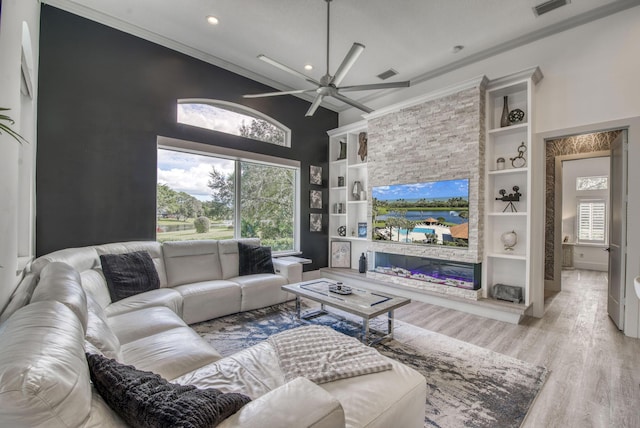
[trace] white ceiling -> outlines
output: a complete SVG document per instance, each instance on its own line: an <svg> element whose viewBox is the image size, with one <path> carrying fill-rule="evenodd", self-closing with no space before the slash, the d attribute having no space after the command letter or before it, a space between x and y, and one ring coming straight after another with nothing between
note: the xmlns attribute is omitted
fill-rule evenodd
<svg viewBox="0 0 640 428"><path fill-rule="evenodd" d="M532 7L547 0L332 0L331 5L331 42L330 74L334 73L354 41L362 43L366 48L344 80L342 86L383 82L375 76L391 67L400 73L387 81L411 80L415 84L460 66L639 4L640 0L573 0L569 4L539 17L534 16ZM257 59L258 54L263 54L319 80L326 72L326 2L321 0L41 0L47 3L178 50L282 90L311 89L313 85ZM381 91L351 92L349 96L364 103L393 89ZM329 97L322 106L341 112L349 106ZM215 27L205 22L208 15L215 15L221 21ZM454 45L463 45L464 49L455 55L452 51ZM303 69L304 64L312 64L315 68L309 72ZM311 100L313 94L304 98Z"/></svg>

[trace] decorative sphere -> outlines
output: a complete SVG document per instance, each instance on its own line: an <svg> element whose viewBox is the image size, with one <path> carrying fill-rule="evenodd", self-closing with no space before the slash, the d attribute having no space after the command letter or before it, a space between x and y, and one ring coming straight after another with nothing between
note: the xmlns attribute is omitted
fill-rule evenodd
<svg viewBox="0 0 640 428"><path fill-rule="evenodd" d="M513 247L517 244L517 235L515 231L508 231L510 232L506 232L501 235L501 242L503 243L505 251L513 251Z"/></svg>
<svg viewBox="0 0 640 428"><path fill-rule="evenodd" d="M339 236L346 236L346 227L344 226L340 226L337 231Z"/></svg>

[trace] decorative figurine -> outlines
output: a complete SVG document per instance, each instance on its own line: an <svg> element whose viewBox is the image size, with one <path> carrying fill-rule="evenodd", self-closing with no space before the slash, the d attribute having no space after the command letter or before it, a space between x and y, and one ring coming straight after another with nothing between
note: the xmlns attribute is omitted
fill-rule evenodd
<svg viewBox="0 0 640 428"><path fill-rule="evenodd" d="M511 212L518 212L513 202L519 202L522 195L519 191L519 186L513 186L514 193L507 194L505 189L500 189L498 193L502 196L495 199L503 201L508 202L508 203L502 212L506 212L510 207Z"/></svg>
<svg viewBox="0 0 640 428"><path fill-rule="evenodd" d="M525 144L523 141L517 149L518 153L518 154L515 158L510 158L512 165L515 168L520 168L526 166L526 159L524 155L527 149Z"/></svg>
<svg viewBox="0 0 640 428"><path fill-rule="evenodd" d="M362 162L366 161L367 153L367 143L368 141L366 132L361 132L358 137L359 143L358 155L359 155Z"/></svg>
<svg viewBox="0 0 640 428"><path fill-rule="evenodd" d="M504 250L507 251L513 251L513 249L517 243L517 236L516 232L512 230L513 231L506 232L502 234L500 238L502 243L504 246Z"/></svg>

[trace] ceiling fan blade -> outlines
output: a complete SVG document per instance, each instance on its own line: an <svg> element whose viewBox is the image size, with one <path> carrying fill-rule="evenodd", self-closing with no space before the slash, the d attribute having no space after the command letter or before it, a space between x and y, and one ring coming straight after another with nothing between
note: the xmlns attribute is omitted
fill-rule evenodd
<svg viewBox="0 0 640 428"><path fill-rule="evenodd" d="M331 96L343 102L368 113L374 112L372 111L374 110L350 98L344 96L338 93L336 93Z"/></svg>
<svg viewBox="0 0 640 428"><path fill-rule="evenodd" d="M247 94L243 95L243 98L256 98L276 96L285 95L289 95L305 93L310 92L316 92L316 89L303 89L299 90L281 91L276 92L272 92L256 94Z"/></svg>
<svg viewBox="0 0 640 428"><path fill-rule="evenodd" d="M319 106L322 101L324 97L325 96L321 94L317 94L316 98L315 98L310 107L306 113L305 116L309 117L313 115Z"/></svg>
<svg viewBox="0 0 640 428"><path fill-rule="evenodd" d="M365 48L363 44L355 42L352 46L350 50L337 70L331 82L330 83L336 86L338 86L344 78L359 56Z"/></svg>
<svg viewBox="0 0 640 428"><path fill-rule="evenodd" d="M280 69L303 79L309 82L320 86L320 82L310 77L309 77L302 73L276 61L266 56L261 54L262 55L258 55L258 59L259 59L267 63Z"/></svg>
<svg viewBox="0 0 640 428"><path fill-rule="evenodd" d="M410 81L403 81L401 82L392 82L384 83L370 84L347 86L336 88L342 91L356 91L367 90L386 89L391 88L410 87Z"/></svg>

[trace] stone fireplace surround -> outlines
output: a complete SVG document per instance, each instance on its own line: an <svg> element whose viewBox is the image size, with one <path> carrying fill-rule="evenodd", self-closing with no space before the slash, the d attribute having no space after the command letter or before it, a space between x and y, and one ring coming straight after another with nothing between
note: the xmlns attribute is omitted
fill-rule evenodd
<svg viewBox="0 0 640 428"><path fill-rule="evenodd" d="M389 107L366 115L368 134L368 158L367 162L368 186L367 193L371 194L372 187L387 185L469 178L469 247L464 249L441 246L428 246L376 241L367 241L368 253L379 252L470 263L481 263L483 251L485 121L485 89L487 78L475 79L437 93L417 98L399 107ZM425 290L477 301L481 296L481 290L472 290L367 271L367 278L409 287L416 290ZM370 202L367 209L368 227L371 231L372 208Z"/></svg>

